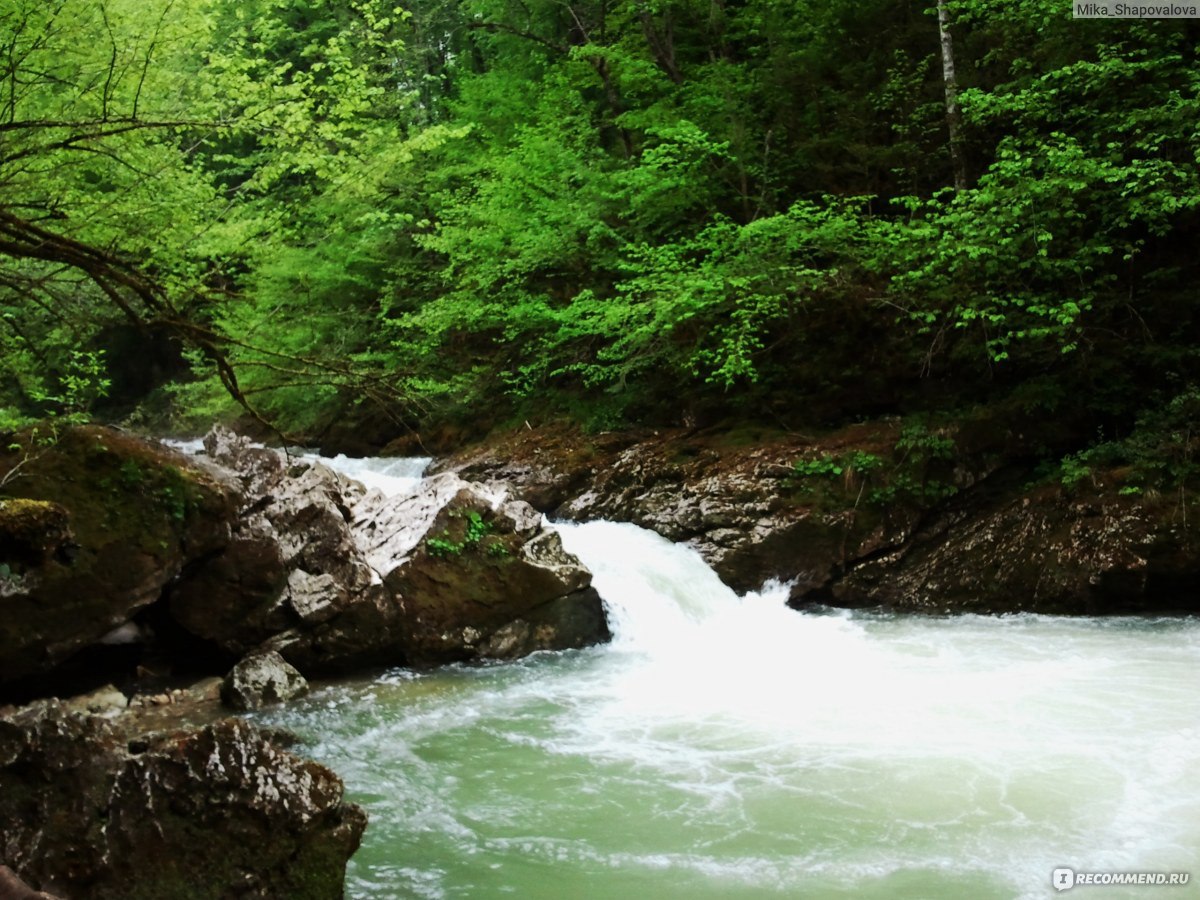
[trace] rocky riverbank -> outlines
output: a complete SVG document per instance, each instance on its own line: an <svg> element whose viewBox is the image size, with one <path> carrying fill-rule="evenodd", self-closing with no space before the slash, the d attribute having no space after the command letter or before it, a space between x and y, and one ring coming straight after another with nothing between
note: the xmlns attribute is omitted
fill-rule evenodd
<svg viewBox="0 0 1200 900"><path fill-rule="evenodd" d="M0 698L18 701L65 696L109 678L118 683L67 703L53 698L0 709L0 862L31 887L64 897L336 897L366 818L343 800L337 775L283 750L278 739L222 712L251 709L303 693L307 677L396 665L422 666L577 647L609 638L602 605L587 570L570 556L532 508L445 473L402 496L384 496L316 462L263 449L224 430L209 435L199 459L106 427L68 430L54 443L9 458L3 473L26 457L0 504ZM198 676L227 673L223 684L212 678L188 689Z"/></svg>
<svg viewBox="0 0 1200 900"><path fill-rule="evenodd" d="M885 418L811 436L761 429L695 431L680 429L589 436L567 430L518 429L453 454L434 467L476 481L501 484L549 515L569 520L608 519L633 522L695 547L726 582L741 591L758 587L768 577L792 583L791 605L875 606L929 613L1002 613L1107 614L1200 612L1200 543L1193 524L1200 520L1196 498L1182 491L1166 494L1129 487L1127 470L1098 468L1070 484L1035 472L1031 460L1047 436L1046 426L1028 430L985 414L948 427L927 427Z"/></svg>
<svg viewBox="0 0 1200 900"><path fill-rule="evenodd" d="M195 896L335 897L366 818L343 798L336 775L288 753L280 737L225 716L302 694L309 678L389 666L514 658L537 650L581 647L608 638L603 606L587 572L541 518L629 520L696 547L730 586L747 591L771 577L791 583L792 605L877 606L928 613L1027 611L1072 614L1200 612L1200 552L1193 534L1194 497L1131 489L1125 471L1096 469L1070 482L1036 475L1021 428L968 417L951 427L884 419L808 436L762 429L668 430L586 435L569 428L515 429L441 459L419 487L394 497L369 489L314 460L266 450L221 428L210 434L199 458L100 426L68 430L52 445L7 452L0 473L21 466L0 502L0 698L27 705L0 707L1 876L59 896L176 896L174 885L193 884ZM209 825L219 840L198 838Z"/></svg>

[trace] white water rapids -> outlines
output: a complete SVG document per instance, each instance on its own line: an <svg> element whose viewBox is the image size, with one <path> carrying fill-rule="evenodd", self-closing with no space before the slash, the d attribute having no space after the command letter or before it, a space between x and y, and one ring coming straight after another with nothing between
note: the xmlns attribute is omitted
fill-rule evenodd
<svg viewBox="0 0 1200 900"><path fill-rule="evenodd" d="M922 618L860 613L801 614L787 608L779 586L739 598L691 551L631 525L558 525L565 545L592 569L616 635L612 644L583 651L538 654L515 663L408 672L332 685L264 719L300 732L310 753L336 770L372 818L362 847L350 865L346 893L355 898L754 898L1028 898L1052 896L1051 870L1191 872L1187 887L1081 887L1072 892L1086 898L1197 896L1200 865L1200 623L1195 619L1070 619L1034 616ZM377 463L334 463L345 471ZM419 478L419 466L396 475Z"/></svg>

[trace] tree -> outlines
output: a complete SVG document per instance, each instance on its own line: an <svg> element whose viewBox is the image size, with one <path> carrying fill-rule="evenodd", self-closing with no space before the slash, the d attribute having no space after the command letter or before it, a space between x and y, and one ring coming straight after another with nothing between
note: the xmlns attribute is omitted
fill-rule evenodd
<svg viewBox="0 0 1200 900"><path fill-rule="evenodd" d="M384 396L381 379L333 357L228 330L226 310L237 306L265 234L279 231L281 202L285 211L362 168L353 150L364 142L387 143L397 131L364 111L389 106L387 54L398 45L389 20L367 1L327 10L299 42L285 15L299 10L283 0L264 0L253 19L237 3L121 0L20 0L0 18L0 86L0 312L13 342L41 375L10 381L8 388L19 404L36 413L35 385L63 370L70 349L93 345L107 325L123 319L144 333L164 332L197 351L234 399L258 416L240 373L251 367L283 376L278 381L367 386ZM273 380L257 378L252 392L270 391Z"/></svg>
<svg viewBox="0 0 1200 900"><path fill-rule="evenodd" d="M958 86L949 14L945 0L937 0L936 6L940 44L945 99L946 117L949 139L949 149L952 161L955 188L961 191L967 187L966 169L962 143L962 117L958 101Z"/></svg>

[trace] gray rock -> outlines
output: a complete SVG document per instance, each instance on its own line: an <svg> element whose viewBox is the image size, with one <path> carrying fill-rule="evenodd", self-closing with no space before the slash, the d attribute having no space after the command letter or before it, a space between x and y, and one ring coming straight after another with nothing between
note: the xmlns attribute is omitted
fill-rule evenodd
<svg viewBox="0 0 1200 900"><path fill-rule="evenodd" d="M109 684L88 693L64 701L65 708L73 712L87 713L108 717L117 715L128 707L128 698L113 685Z"/></svg>
<svg viewBox="0 0 1200 900"><path fill-rule="evenodd" d="M308 691L308 684L304 677L277 652L268 650L254 653L241 660L227 675L221 686L221 700L227 707L239 711L255 710L267 705L288 700L302 695Z"/></svg>
<svg viewBox="0 0 1200 900"><path fill-rule="evenodd" d="M141 735L123 733L114 722L70 713L58 702L40 702L0 719L0 827L2 860L28 885L54 894L100 900L159 900L166 897L222 898L231 897L341 898L346 862L357 848L366 820L361 810L344 802L342 784L330 770L281 749L247 722L229 718L200 729Z"/></svg>
<svg viewBox="0 0 1200 900"><path fill-rule="evenodd" d="M506 502L501 491L447 474L425 480L406 497L386 497L309 460L272 463L262 450L219 430L205 440L216 460L233 468L248 491L266 491L261 498L246 497L245 516L225 554L172 591L172 612L187 629L238 653L260 646L277 652L304 673L344 672L376 665L426 664L491 656L511 657L539 649L565 649L608 638L600 599L589 591L590 573L562 549L554 532L542 528L540 515L526 503Z"/></svg>
<svg viewBox="0 0 1200 900"><path fill-rule="evenodd" d="M345 605L346 593L332 574L326 573L314 575L301 569L295 569L288 578L286 597L292 610L305 624L316 625L326 621L333 616Z"/></svg>
<svg viewBox="0 0 1200 900"><path fill-rule="evenodd" d="M416 549L385 577L385 585L399 600L405 653L411 664L426 665L456 660L492 657L510 658L540 649L564 649L603 641L609 637L600 599L590 588L591 573L563 549L556 532L542 528L539 515L526 503L510 500L493 508L489 498L466 483L436 515Z"/></svg>

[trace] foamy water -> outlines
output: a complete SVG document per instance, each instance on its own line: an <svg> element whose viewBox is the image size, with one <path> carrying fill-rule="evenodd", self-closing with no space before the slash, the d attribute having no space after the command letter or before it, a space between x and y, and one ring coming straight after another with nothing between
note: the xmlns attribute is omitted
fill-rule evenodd
<svg viewBox="0 0 1200 900"><path fill-rule="evenodd" d="M331 457L324 457L312 451L300 451L297 455L301 458L318 462L363 484L369 489L378 489L386 496L400 496L411 492L420 482L426 469L432 460L428 458L405 457L389 458L372 457L362 458L351 457L341 454Z"/></svg>
<svg viewBox="0 0 1200 900"><path fill-rule="evenodd" d="M781 586L739 599L693 553L632 525L559 526L565 545L589 566L609 606L616 639L608 646L570 653L543 653L515 663L406 672L329 687L269 718L305 735L311 752L337 770L372 819L362 848L351 864L347 885L350 897L692 898L789 897L1049 897L1052 869L1200 871L1200 624L1194 619L1068 619L1038 616L919 618L847 613L801 614L786 608ZM1197 896L1195 881L1186 888L1076 888L1075 894L1092 898Z"/></svg>
<svg viewBox="0 0 1200 900"><path fill-rule="evenodd" d="M349 457L343 454L330 457L320 455L317 451L302 448L289 450L293 456L322 464L361 483L369 489L377 489L387 496L399 496L412 492L420 482L432 459L427 457L397 457L393 458L375 457ZM188 455L204 455L203 438L189 439L163 439L162 442Z"/></svg>

